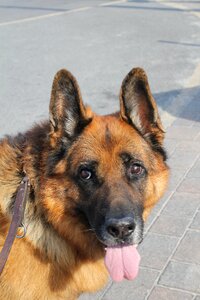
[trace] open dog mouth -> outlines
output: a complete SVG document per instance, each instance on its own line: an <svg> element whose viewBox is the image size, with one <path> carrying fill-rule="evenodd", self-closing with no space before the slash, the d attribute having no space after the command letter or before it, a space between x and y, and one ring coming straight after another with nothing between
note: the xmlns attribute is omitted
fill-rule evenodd
<svg viewBox="0 0 200 300"><path fill-rule="evenodd" d="M136 248L137 248L136 245L128 245L130 246L126 246L110 247L106 248L105 263L105 265L112 279L113 280L117 282L121 281L124 279L132 280L136 278L137 275L139 270L140 256Z"/></svg>
<svg viewBox="0 0 200 300"><path fill-rule="evenodd" d="M139 270L140 256L137 250L138 244L142 242L143 236L143 222L141 221L135 224L134 228L129 225L125 226L120 225L121 229L118 231L115 227L115 230L103 230L104 234L101 234L100 239L98 233L97 237L105 246L105 265L113 281L119 282L125 279L132 280L136 278ZM104 237L102 241L102 236ZM124 230L121 228L125 228Z"/></svg>
<svg viewBox="0 0 200 300"><path fill-rule="evenodd" d="M138 244L142 242L142 236L141 238L137 244L133 244L133 241L122 241L116 240L115 243L109 243L108 241L106 246L106 241L103 241L97 237L100 242L105 246L105 255L104 262L109 274L113 281L118 282L122 281L123 279L132 280L136 278L139 270L140 256L137 249Z"/></svg>
<svg viewBox="0 0 200 300"><path fill-rule="evenodd" d="M140 260L140 256L137 250L137 245L141 243L143 239L143 222L142 217L135 217L134 219L129 216L120 219L116 218L109 218L109 220L104 220L103 224L96 224L96 226L87 218L85 214L81 214L84 216L84 222L96 236L97 240L102 244L105 249L105 257L104 259L105 265L113 281L119 282L125 279L132 280L136 277L138 273Z"/></svg>

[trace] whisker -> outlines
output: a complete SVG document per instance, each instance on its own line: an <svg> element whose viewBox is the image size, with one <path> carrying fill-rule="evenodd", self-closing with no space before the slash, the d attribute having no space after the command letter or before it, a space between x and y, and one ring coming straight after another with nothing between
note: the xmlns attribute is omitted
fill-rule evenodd
<svg viewBox="0 0 200 300"><path fill-rule="evenodd" d="M81 231L83 232L91 232L95 233L95 230L91 228L87 229Z"/></svg>

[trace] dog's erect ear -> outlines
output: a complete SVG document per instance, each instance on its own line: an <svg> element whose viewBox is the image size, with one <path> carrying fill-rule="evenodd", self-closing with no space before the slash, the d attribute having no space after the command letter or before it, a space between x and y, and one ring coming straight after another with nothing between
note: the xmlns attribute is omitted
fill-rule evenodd
<svg viewBox="0 0 200 300"><path fill-rule="evenodd" d="M52 89L50 104L50 117L51 131L50 135L54 142L61 138L65 138L72 139L83 130L83 129L92 119L91 111L83 106L82 98L78 84L74 76L68 71L64 69L58 71L54 78Z"/></svg>
<svg viewBox="0 0 200 300"><path fill-rule="evenodd" d="M128 74L123 81L120 92L120 111L122 119L131 124L135 126L141 133L145 137L149 138L153 138L156 142L161 144L164 136L164 131L160 119L156 103L151 93L147 77L143 69L139 68L133 68Z"/></svg>

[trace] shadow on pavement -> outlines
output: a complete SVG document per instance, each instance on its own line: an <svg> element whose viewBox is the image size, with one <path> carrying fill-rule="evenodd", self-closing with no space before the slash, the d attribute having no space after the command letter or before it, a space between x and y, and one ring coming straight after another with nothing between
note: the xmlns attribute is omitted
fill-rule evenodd
<svg viewBox="0 0 200 300"><path fill-rule="evenodd" d="M13 10L11 9L27 10L31 11L32 10L47 11L63 12L67 11L69 9L65 9L49 8L40 7L26 6L28 7L22 6L15 6L11 5L13 6L7 5L0 5L0 8L6 9L10 9Z"/></svg>
<svg viewBox="0 0 200 300"><path fill-rule="evenodd" d="M198 122L200 122L200 86L196 86L196 87L177 90L155 94L154 95L155 98L158 105L161 109L176 117L176 118L180 118Z"/></svg>
<svg viewBox="0 0 200 300"><path fill-rule="evenodd" d="M158 40L159 43L169 44L183 46L196 47L200 47L200 44L189 43L183 42L170 41L166 40Z"/></svg>
<svg viewBox="0 0 200 300"><path fill-rule="evenodd" d="M143 10L155 10L155 11L178 12L184 13L185 12L200 12L200 9L196 9L182 8L162 7L156 7L138 6L130 5L132 6L126 5L115 5L110 4L110 5L106 7L114 8L125 9ZM131 0L131 2L129 1L131 4L132 2ZM148 3L147 1L146 3ZM157 3L156 1L155 3Z"/></svg>
<svg viewBox="0 0 200 300"><path fill-rule="evenodd" d="M183 3L187 4L185 3L192 4L196 4L200 3L200 1L196 0L198 1L182 0L184 1L176 0L172 0L169 2L174 3L183 4ZM151 0L128 0L128 2L139 3L143 2L146 3L157 3L157 1ZM165 1L168 2L167 0Z"/></svg>

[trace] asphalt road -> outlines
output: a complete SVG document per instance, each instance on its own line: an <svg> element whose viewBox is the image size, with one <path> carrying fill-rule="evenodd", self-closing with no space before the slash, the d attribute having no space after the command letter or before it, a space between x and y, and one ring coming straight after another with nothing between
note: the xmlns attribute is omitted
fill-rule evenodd
<svg viewBox="0 0 200 300"><path fill-rule="evenodd" d="M140 66L145 69L148 75L151 88L158 103L162 119L166 128L170 126L178 116L190 120L190 114L181 114L190 102L193 108L200 99L200 1L196 0L170 1L161 0L139 1L116 1L86 0L50 0L46 1L32 0L0 0L0 138L5 134L14 134L25 129L34 123L48 117L48 108L52 81L55 74L60 68L66 68L74 74L80 85L84 100L98 113L103 114L118 110L118 95L122 80L132 67ZM101 296L85 296L80 298L85 300L94 299L105 299ZM120 293L118 299L125 300Z"/></svg>
<svg viewBox="0 0 200 300"><path fill-rule="evenodd" d="M158 101L165 125L169 125L179 113L182 106L182 98L187 97L188 101L193 100L198 92L197 86L200 80L200 6L199 1L113 1L109 2L98 0L51 0L42 2L38 0L0 0L0 103L1 107L0 116L0 137L6 133L15 133L26 128L35 122L48 117L48 105L53 75L61 68L67 68L77 77L85 101L91 105L98 113L107 113L118 109L118 95L121 83L124 77L131 68L138 66L143 67L148 74L152 90Z"/></svg>

